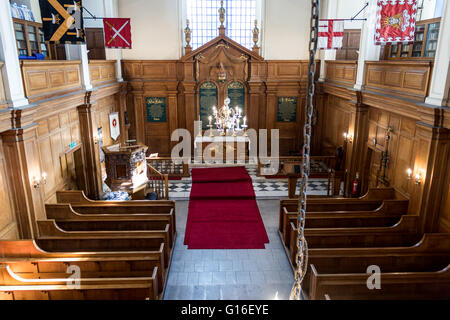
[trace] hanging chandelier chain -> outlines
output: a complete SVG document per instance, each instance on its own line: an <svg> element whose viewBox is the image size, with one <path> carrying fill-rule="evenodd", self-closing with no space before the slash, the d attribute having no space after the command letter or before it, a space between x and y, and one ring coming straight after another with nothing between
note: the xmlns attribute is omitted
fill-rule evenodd
<svg viewBox="0 0 450 320"><path fill-rule="evenodd" d="M295 272L295 281L290 298L292 300L300 300L302 292L302 282L306 274L308 261L308 246L304 234L305 228L306 210L307 188L310 171L311 137L312 135L312 120L314 112L314 107L313 103L315 88L316 62L315 60L318 42L318 33L320 0L311 0L311 16L310 25L311 29L309 47L308 80L307 102L305 109L304 141L303 148L303 158L301 174L300 189L297 220L297 250L296 259L297 268Z"/></svg>

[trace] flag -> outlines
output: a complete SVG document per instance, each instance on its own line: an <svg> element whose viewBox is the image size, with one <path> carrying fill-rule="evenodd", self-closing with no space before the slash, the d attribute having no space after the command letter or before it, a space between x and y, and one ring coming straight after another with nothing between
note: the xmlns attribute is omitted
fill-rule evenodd
<svg viewBox="0 0 450 320"><path fill-rule="evenodd" d="M85 37L82 13L82 1L60 0L39 0L42 18L44 35L44 40L54 43L60 43L81 44L85 43Z"/></svg>
<svg viewBox="0 0 450 320"><path fill-rule="evenodd" d="M109 114L110 126L110 135L113 140L117 140L117 139L120 135L119 116L120 115L117 112Z"/></svg>
<svg viewBox="0 0 450 320"><path fill-rule="evenodd" d="M129 18L103 18L104 25L105 45L106 48L112 48L131 49L132 45L131 34L131 27Z"/></svg>
<svg viewBox="0 0 450 320"><path fill-rule="evenodd" d="M406 44L414 42L417 8L417 0L378 0L377 19L375 38L375 44L380 45L403 43Z"/></svg>
<svg viewBox="0 0 450 320"><path fill-rule="evenodd" d="M318 43L318 49L338 49L342 48L343 44L344 28L344 20L334 19L319 19Z"/></svg>

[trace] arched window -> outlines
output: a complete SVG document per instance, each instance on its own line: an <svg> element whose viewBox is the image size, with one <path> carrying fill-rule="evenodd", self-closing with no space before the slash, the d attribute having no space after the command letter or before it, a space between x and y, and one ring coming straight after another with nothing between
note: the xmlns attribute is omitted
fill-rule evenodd
<svg viewBox="0 0 450 320"><path fill-rule="evenodd" d="M250 49L253 45L253 36L252 31L254 27L254 22L259 16L258 12L260 0L225 0L223 5L226 11L225 26L227 36L244 46ZM186 17L190 22L190 27L192 31L192 39L191 44L194 50L199 47L218 36L218 29L220 25L218 11L220 7L220 0L186 0Z"/></svg>

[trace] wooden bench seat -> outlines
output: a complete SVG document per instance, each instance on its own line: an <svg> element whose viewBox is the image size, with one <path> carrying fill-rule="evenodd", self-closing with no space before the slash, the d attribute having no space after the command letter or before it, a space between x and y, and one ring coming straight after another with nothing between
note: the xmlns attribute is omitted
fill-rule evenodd
<svg viewBox="0 0 450 320"><path fill-rule="evenodd" d="M169 262L173 250L168 246L169 240L169 226L167 225L165 230L161 231L118 231L114 232L100 231L96 232L84 231L68 232L58 228L54 221L38 221L39 236L36 240L37 245L47 251L56 252L85 251L97 252L100 251L154 251L160 248L161 243L164 243L164 259Z"/></svg>
<svg viewBox="0 0 450 320"><path fill-rule="evenodd" d="M22 278L16 274L6 265L0 265L0 299L5 300L107 300L143 299L154 300L158 298L158 283L156 279L157 271L157 267L154 268L150 277L122 278L84 278L78 279L81 285L75 289L69 286L73 283L68 278L67 274L58 274L60 278L46 278L42 279L30 278Z"/></svg>
<svg viewBox="0 0 450 320"><path fill-rule="evenodd" d="M47 252L37 246L35 242L31 240L21 240L17 241L0 241L0 264L9 264L12 270L19 273L42 273L65 272L70 264L79 266L82 272L90 277L101 277L101 274L107 273L114 277L118 277L127 275L132 276L139 276L143 274L148 274L155 266L158 267L158 287L162 295L167 280L169 268L169 261L164 260L164 243L161 244L158 250L137 252L136 251L126 252Z"/></svg>
<svg viewBox="0 0 450 320"><path fill-rule="evenodd" d="M387 200L382 203L381 207L373 211L347 211L325 212L307 212L305 224L305 228L346 228L379 227L388 227L397 224L400 220L401 216L407 213L408 201L402 200ZM289 247L290 239L290 221L296 224L297 218L297 211L289 212L286 207L282 207L280 211L280 225L279 232L282 240L286 247Z"/></svg>
<svg viewBox="0 0 450 320"><path fill-rule="evenodd" d="M405 215L400 219L399 223L391 227L350 228L329 228L305 229L305 235L309 249L322 248L359 248L382 247L400 247L411 246L419 242L421 237L417 231L418 223L417 216L413 216ZM290 222L289 247L285 247L285 249L294 267L295 267L295 257L297 250L297 245L296 241L298 232L295 224Z"/></svg>
<svg viewBox="0 0 450 320"><path fill-rule="evenodd" d="M75 211L71 204L46 204L46 214L48 219L53 219L58 222L67 221L93 221L97 220L108 221L114 221L123 222L123 226L133 224L134 230L147 230L146 222L155 221L164 221L170 225L170 232L173 242L176 236L174 207L172 208L166 213L136 214L110 214L106 213L96 214L81 214ZM124 230L133 230L126 226Z"/></svg>
<svg viewBox="0 0 450 320"><path fill-rule="evenodd" d="M323 273L313 264L311 264L310 295L310 300L323 299L326 294L331 295L334 300L345 299L355 299L370 300L374 299L391 300L411 300L415 299L446 300L450 299L450 264L440 271L420 272L393 272L381 273L380 277L381 289L369 290L367 286L368 274L364 273L332 274Z"/></svg>
<svg viewBox="0 0 450 320"><path fill-rule="evenodd" d="M166 225L169 225L169 247L172 248L175 240L176 235L173 226L174 218L172 209L169 214L116 215L100 214L93 215L89 214L79 214L74 211L69 203L61 205L50 205L46 206L47 210L47 217L55 222L58 227L66 231L140 231L161 230L165 229Z"/></svg>
<svg viewBox="0 0 450 320"><path fill-rule="evenodd" d="M323 273L365 273L368 266L375 265L379 266L383 272L393 272L406 271L413 272L436 271L443 269L450 263L450 234L425 234L421 240L413 246L399 247L373 248L338 248L310 249L308 253L308 264L314 264ZM311 269L308 267L303 283L303 290L305 295L308 296L310 283Z"/></svg>

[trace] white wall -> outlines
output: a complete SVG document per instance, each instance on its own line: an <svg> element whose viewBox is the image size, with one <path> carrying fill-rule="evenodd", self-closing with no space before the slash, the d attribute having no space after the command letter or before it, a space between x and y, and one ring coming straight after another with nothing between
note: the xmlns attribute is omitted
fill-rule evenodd
<svg viewBox="0 0 450 320"><path fill-rule="evenodd" d="M94 16L99 17L104 17L105 15L105 10L103 0L84 0L83 2L83 6L93 14ZM103 20L101 19L84 19L84 24L85 28L103 28ZM83 15L85 17L92 17L85 11L84 10Z"/></svg>
<svg viewBox="0 0 450 320"><path fill-rule="evenodd" d="M274 60L307 59L308 55L309 30L311 6L309 0L265 0L264 28L262 53L265 59Z"/></svg>
<svg viewBox="0 0 450 320"><path fill-rule="evenodd" d="M179 59L181 55L182 44L180 31L182 27L180 16L180 0L119 0L119 17L131 18L131 28L133 45L133 49L129 50L123 50L123 59Z"/></svg>

